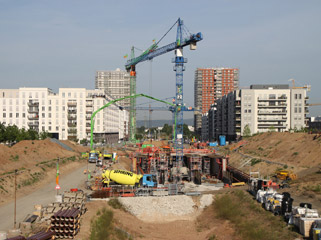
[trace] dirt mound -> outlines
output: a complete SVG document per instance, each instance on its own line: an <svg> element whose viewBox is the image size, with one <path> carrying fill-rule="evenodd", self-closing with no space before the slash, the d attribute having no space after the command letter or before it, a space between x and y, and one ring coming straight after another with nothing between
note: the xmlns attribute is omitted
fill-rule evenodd
<svg viewBox="0 0 321 240"><path fill-rule="evenodd" d="M317 138L317 135L304 133L287 133L270 132L257 135L246 140L246 143L239 149L239 153L249 155L257 159L258 161L263 160L271 161L277 163L273 167L269 167L271 164L261 161L261 163L255 164L256 167L260 167L261 170L267 170L266 174L269 174L277 168L287 167L291 168L294 172L299 173L309 168L313 168L321 166L321 161L320 157L321 153L321 138ZM244 163L244 156L232 151L231 156L231 163L238 167ZM250 165L250 163L246 165Z"/></svg>
<svg viewBox="0 0 321 240"><path fill-rule="evenodd" d="M82 146L75 145L67 140L63 142L74 149L74 152L66 150L58 144L47 139L45 140L25 140L18 143L11 147L0 145L0 163L1 165L0 174L17 169L26 168L30 168L38 163L39 163L57 158L66 158L74 156L79 156L79 153L87 149Z"/></svg>

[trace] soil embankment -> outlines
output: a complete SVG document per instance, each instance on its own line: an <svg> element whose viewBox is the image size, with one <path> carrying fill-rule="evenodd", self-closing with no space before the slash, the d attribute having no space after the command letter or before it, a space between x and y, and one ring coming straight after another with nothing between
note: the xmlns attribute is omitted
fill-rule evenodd
<svg viewBox="0 0 321 240"><path fill-rule="evenodd" d="M84 147L69 141L62 141L62 143L68 146L68 150L59 144L48 139L45 140L25 140L18 143L11 147L0 145L0 162L1 166L0 173L0 205L4 204L13 200L14 192L14 174L16 168L17 170L17 196L20 197L34 191L55 178L56 174L56 164L59 157L60 173L66 173L86 163L86 160L81 160L81 152L89 151L89 147Z"/></svg>

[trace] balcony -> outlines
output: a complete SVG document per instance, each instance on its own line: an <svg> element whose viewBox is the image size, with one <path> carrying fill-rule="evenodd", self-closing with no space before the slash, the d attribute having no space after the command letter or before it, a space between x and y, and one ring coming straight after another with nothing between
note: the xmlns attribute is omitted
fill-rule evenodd
<svg viewBox="0 0 321 240"><path fill-rule="evenodd" d="M258 111L258 115L286 115L287 113L287 111L270 111L272 112L268 111Z"/></svg>
<svg viewBox="0 0 321 240"><path fill-rule="evenodd" d="M270 123L272 124L258 124L258 128L268 128L274 126L272 127L279 128L285 128L287 127L281 124L274 124Z"/></svg>
<svg viewBox="0 0 321 240"><path fill-rule="evenodd" d="M68 109L68 113L71 114L76 114L77 112L77 110L75 109Z"/></svg>
<svg viewBox="0 0 321 240"><path fill-rule="evenodd" d="M78 126L77 125L76 123L72 123L68 122L68 127L74 128Z"/></svg>
<svg viewBox="0 0 321 240"><path fill-rule="evenodd" d="M29 107L28 109L28 113L39 113L39 108L37 107Z"/></svg>
<svg viewBox="0 0 321 240"><path fill-rule="evenodd" d="M73 141L77 140L77 136L71 135L69 135L68 138L68 140Z"/></svg>
<svg viewBox="0 0 321 240"><path fill-rule="evenodd" d="M77 102L75 101L71 101L67 103L67 106L70 107L76 107L77 106Z"/></svg>
<svg viewBox="0 0 321 240"><path fill-rule="evenodd" d="M28 115L28 120L38 120L39 119L39 115L35 114L31 115Z"/></svg>
<svg viewBox="0 0 321 240"><path fill-rule="evenodd" d="M258 122L286 122L286 119L283 118L279 119L266 119L258 118Z"/></svg>
<svg viewBox="0 0 321 240"><path fill-rule="evenodd" d="M67 119L70 120L76 120L77 118L78 117L74 114L68 114Z"/></svg>
<svg viewBox="0 0 321 240"><path fill-rule="evenodd" d="M259 104L258 103L258 108L285 108L288 106L285 104L273 105Z"/></svg>
<svg viewBox="0 0 321 240"><path fill-rule="evenodd" d="M86 133L91 133L91 129L89 128L90 129L86 128Z"/></svg>
<svg viewBox="0 0 321 240"><path fill-rule="evenodd" d="M34 101L30 100L29 102L28 100L28 106L31 107L38 107L39 106L39 102Z"/></svg>
<svg viewBox="0 0 321 240"><path fill-rule="evenodd" d="M90 114L90 116L93 112L93 110L86 109L86 114Z"/></svg>
<svg viewBox="0 0 321 240"><path fill-rule="evenodd" d="M68 134L76 134L77 133L77 129L75 129L71 128L73 129L68 129Z"/></svg>
<svg viewBox="0 0 321 240"><path fill-rule="evenodd" d="M91 116L86 116L86 120L91 120Z"/></svg>
<svg viewBox="0 0 321 240"><path fill-rule="evenodd" d="M28 122L28 126L32 127L37 126L39 126L39 121L30 121L32 122Z"/></svg>

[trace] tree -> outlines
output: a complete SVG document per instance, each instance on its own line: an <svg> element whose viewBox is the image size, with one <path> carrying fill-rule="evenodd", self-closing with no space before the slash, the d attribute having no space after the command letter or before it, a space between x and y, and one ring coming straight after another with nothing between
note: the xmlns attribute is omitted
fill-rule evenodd
<svg viewBox="0 0 321 240"><path fill-rule="evenodd" d="M11 126L7 126L6 129L4 136L5 136L5 141L8 141L10 143L17 141L17 140L19 133L19 128L15 125Z"/></svg>
<svg viewBox="0 0 321 240"><path fill-rule="evenodd" d="M270 126L268 130L270 132L275 132L276 130L274 126Z"/></svg>
<svg viewBox="0 0 321 240"><path fill-rule="evenodd" d="M251 131L249 125L248 124L244 127L243 132L243 137L250 137L251 135Z"/></svg>
<svg viewBox="0 0 321 240"><path fill-rule="evenodd" d="M44 131L40 133L39 136L41 140L45 140L47 138L51 138L52 135L50 135L52 134L46 131Z"/></svg>
<svg viewBox="0 0 321 240"><path fill-rule="evenodd" d="M172 126L167 125L169 124L164 124L163 128L162 128L161 132L165 133L167 135L171 135L173 130L172 131Z"/></svg>
<svg viewBox="0 0 321 240"><path fill-rule="evenodd" d="M0 123L0 142L5 142L5 134L6 128L4 124L2 123Z"/></svg>
<svg viewBox="0 0 321 240"><path fill-rule="evenodd" d="M29 137L27 138L30 140L38 140L39 139L39 135L37 131L33 129L28 129L27 134L28 132Z"/></svg>

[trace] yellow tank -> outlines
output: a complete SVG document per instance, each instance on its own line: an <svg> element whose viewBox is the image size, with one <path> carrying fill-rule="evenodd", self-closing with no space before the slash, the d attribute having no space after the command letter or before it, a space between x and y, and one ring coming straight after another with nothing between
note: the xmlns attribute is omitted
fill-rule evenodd
<svg viewBox="0 0 321 240"><path fill-rule="evenodd" d="M137 185L142 177L142 175L138 175L129 171L123 170L106 170L102 175L103 178L107 178L119 184L126 185L135 185L137 182Z"/></svg>

